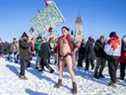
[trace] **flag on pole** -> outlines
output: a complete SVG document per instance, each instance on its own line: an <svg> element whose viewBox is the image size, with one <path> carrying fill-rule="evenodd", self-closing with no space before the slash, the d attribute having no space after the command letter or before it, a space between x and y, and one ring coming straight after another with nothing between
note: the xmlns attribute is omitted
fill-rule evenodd
<svg viewBox="0 0 126 95"><path fill-rule="evenodd" d="M44 0L46 6L48 6L48 4L49 4L53 1L51 0Z"/></svg>

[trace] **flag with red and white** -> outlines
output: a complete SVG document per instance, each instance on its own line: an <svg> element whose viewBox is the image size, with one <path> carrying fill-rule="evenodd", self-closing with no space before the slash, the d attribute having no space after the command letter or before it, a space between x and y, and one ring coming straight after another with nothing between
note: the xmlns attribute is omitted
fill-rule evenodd
<svg viewBox="0 0 126 95"><path fill-rule="evenodd" d="M52 3L53 0L44 0L45 2L46 7L47 6Z"/></svg>

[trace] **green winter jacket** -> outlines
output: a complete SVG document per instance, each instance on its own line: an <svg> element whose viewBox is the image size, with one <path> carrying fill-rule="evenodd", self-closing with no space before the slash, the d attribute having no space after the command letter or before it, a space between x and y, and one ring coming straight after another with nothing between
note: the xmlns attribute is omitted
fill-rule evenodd
<svg viewBox="0 0 126 95"><path fill-rule="evenodd" d="M38 40L36 40L35 45L35 49L37 56L39 54L41 47L41 40L39 38Z"/></svg>

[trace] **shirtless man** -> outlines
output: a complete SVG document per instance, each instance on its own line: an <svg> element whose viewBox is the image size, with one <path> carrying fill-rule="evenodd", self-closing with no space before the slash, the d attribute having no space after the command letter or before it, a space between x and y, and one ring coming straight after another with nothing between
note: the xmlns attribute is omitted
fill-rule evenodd
<svg viewBox="0 0 126 95"><path fill-rule="evenodd" d="M65 26L63 27L62 28L62 35L63 36L59 37L58 41L57 48L59 59L59 76L58 83L55 84L54 87L59 88L61 86L62 86L63 73L64 69L64 65L66 64L70 74L72 82L73 87L71 91L72 91L72 93L76 94L77 92L77 85L75 81L75 74L73 68L73 50L74 52L73 48L72 39L69 33L69 29Z"/></svg>

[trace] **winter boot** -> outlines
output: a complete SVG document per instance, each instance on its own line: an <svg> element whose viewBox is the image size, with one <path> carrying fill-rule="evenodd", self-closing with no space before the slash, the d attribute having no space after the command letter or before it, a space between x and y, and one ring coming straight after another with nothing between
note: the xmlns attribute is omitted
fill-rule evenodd
<svg viewBox="0 0 126 95"><path fill-rule="evenodd" d="M104 78L106 77L102 74L100 74L99 76L100 78Z"/></svg>
<svg viewBox="0 0 126 95"><path fill-rule="evenodd" d="M116 87L115 82L110 81L108 84L108 86L115 87Z"/></svg>
<svg viewBox="0 0 126 95"><path fill-rule="evenodd" d="M19 78L23 80L28 80L28 78L26 76L22 75L20 75Z"/></svg>
<svg viewBox="0 0 126 95"><path fill-rule="evenodd" d="M45 70L39 67L38 70L39 72L43 72Z"/></svg>
<svg viewBox="0 0 126 95"><path fill-rule="evenodd" d="M52 73L56 72L52 69L50 72L51 73Z"/></svg>
<svg viewBox="0 0 126 95"><path fill-rule="evenodd" d="M73 94L76 94L77 92L77 85L74 81L72 84L73 84L73 89L71 90Z"/></svg>
<svg viewBox="0 0 126 95"><path fill-rule="evenodd" d="M94 74L94 78L99 79L99 76L96 74Z"/></svg>
<svg viewBox="0 0 126 95"><path fill-rule="evenodd" d="M58 83L57 83L53 86L56 88L58 88L62 86L62 80L60 79L58 79Z"/></svg>

